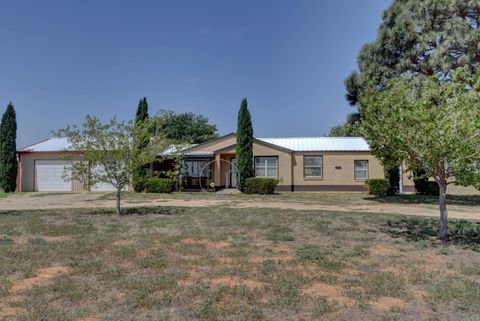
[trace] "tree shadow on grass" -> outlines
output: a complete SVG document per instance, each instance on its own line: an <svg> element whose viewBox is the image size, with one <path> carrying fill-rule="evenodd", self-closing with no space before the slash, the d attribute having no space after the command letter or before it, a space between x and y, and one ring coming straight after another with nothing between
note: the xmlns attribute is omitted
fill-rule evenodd
<svg viewBox="0 0 480 321"><path fill-rule="evenodd" d="M114 208L75 208L73 209L60 209L20 210L0 210L0 216L17 216L25 214L64 214L66 213L71 214L100 215L116 215ZM173 215L180 214L185 212L185 208L179 208L156 206L142 206L140 207L123 207L121 211L121 216L134 215Z"/></svg>
<svg viewBox="0 0 480 321"><path fill-rule="evenodd" d="M429 240L433 242L438 242L439 218L407 217L400 217L402 218L389 219L386 223L382 224L380 230L394 237L400 237L405 239L408 241L415 241ZM475 222L462 219L449 219L448 234L448 244L460 245L480 252L480 222Z"/></svg>
<svg viewBox="0 0 480 321"><path fill-rule="evenodd" d="M412 204L438 204L438 196L416 195L394 195L396 196L370 197L364 197L365 200L383 203ZM447 195L447 205L455 205L476 206L480 207L480 195Z"/></svg>

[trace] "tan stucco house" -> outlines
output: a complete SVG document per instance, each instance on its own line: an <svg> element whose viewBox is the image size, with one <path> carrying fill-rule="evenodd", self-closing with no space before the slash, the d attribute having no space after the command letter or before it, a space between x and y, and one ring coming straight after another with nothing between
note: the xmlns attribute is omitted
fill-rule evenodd
<svg viewBox="0 0 480 321"><path fill-rule="evenodd" d="M277 191L364 191L366 178L384 178L383 167L375 157L370 153L369 146L363 138L353 137L293 137L289 138L255 138L253 144L255 176L275 178L279 180ZM61 160L61 153L74 153L73 161L82 154L75 151L66 151L68 145L66 140L57 138L49 140L18 150L19 166L18 191L83 191L80 182L64 181L62 174L65 167L71 166L70 161ZM187 189L207 188L212 182L216 188L236 188L236 135L232 133L204 143L183 149L181 153L186 161L188 168ZM403 177L401 190L405 192L413 191L413 184L407 177ZM96 186L96 190L112 190L111 185ZM166 156L168 152L158 156ZM165 165L158 165L160 169Z"/></svg>

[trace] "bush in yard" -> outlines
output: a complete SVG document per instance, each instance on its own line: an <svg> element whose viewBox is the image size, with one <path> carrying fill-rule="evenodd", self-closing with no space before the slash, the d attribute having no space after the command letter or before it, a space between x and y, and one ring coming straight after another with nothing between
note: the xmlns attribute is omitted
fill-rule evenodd
<svg viewBox="0 0 480 321"><path fill-rule="evenodd" d="M425 194L425 195L434 196L439 196L439 187L437 183L433 181L429 181L427 184L427 188Z"/></svg>
<svg viewBox="0 0 480 321"><path fill-rule="evenodd" d="M416 193L420 195L435 196L439 196L439 188L437 183L433 181L428 181L428 179L420 179L422 180L417 180L415 181L415 185Z"/></svg>
<svg viewBox="0 0 480 321"><path fill-rule="evenodd" d="M278 182L276 179L268 178L253 177L251 178L247 178L245 181L245 193L248 194L274 194L275 187L276 187Z"/></svg>
<svg viewBox="0 0 480 321"><path fill-rule="evenodd" d="M145 190L145 192L150 193L170 193L172 190L173 185L173 181L172 180L168 178L163 178L153 177L145 180L144 184Z"/></svg>
<svg viewBox="0 0 480 321"><path fill-rule="evenodd" d="M368 179L366 182L368 189L369 194L379 196L385 196L389 193L390 189L390 185L388 180L384 179Z"/></svg>

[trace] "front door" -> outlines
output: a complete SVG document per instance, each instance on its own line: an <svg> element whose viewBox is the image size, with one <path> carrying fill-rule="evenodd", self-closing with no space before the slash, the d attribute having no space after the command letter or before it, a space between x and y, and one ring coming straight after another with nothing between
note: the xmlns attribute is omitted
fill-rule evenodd
<svg viewBox="0 0 480 321"><path fill-rule="evenodd" d="M236 158L231 158L230 161L231 162L230 167L230 176L231 174L230 180L231 184L230 185L231 188L236 188L237 186L237 175L236 162Z"/></svg>

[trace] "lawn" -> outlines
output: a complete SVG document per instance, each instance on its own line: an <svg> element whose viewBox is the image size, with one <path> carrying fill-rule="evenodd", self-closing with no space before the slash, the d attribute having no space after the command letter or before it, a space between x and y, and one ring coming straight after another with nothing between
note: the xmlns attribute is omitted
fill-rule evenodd
<svg viewBox="0 0 480 321"><path fill-rule="evenodd" d="M370 204L378 202L392 204L392 203L413 204L426 204L438 206L438 196L429 196L408 194L382 197L377 197L361 192L297 192L293 193L289 192L279 193L272 195L249 195L241 193L224 194L208 192L176 192L168 194L147 193L122 192L122 199L132 203L148 203L148 201L177 199L189 201L190 200L200 200L264 202L280 202L278 201L312 204L336 205L343 206L363 204ZM476 206L480 207L480 191L472 188L468 188L457 186L450 186L447 201L449 205L459 205ZM97 200L115 200L115 193L104 193L99 196ZM50 195L55 193L42 193L45 195ZM31 196L38 196L34 192Z"/></svg>
<svg viewBox="0 0 480 321"><path fill-rule="evenodd" d="M435 240L436 219L377 214L271 209L234 208L215 206L207 208L179 208L145 207L128 209L128 214L118 217L103 209L90 209L1 212L0 220L0 320L92 321L99 320L446 320L477 320L480 313L480 222L452 219L450 244L447 248Z"/></svg>

